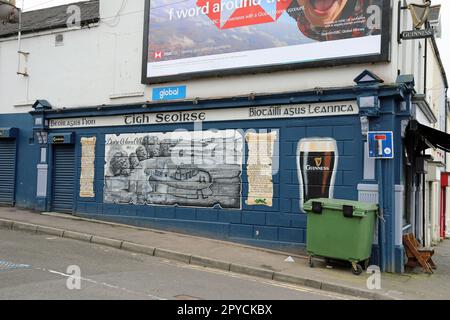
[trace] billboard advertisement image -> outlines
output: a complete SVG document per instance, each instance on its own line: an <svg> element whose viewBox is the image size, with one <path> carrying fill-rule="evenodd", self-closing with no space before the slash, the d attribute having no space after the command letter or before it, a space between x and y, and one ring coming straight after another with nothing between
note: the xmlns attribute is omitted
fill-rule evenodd
<svg viewBox="0 0 450 320"><path fill-rule="evenodd" d="M143 61L143 83L155 83L174 80L183 80L195 77L261 72L298 68L341 64L349 62L371 62L387 60L389 29L389 3L384 0L153 0L146 2L145 18Z"/></svg>

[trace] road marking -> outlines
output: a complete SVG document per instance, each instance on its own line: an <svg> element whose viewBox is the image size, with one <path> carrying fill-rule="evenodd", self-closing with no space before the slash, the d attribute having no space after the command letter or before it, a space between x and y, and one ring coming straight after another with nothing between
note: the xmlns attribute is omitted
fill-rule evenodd
<svg viewBox="0 0 450 320"><path fill-rule="evenodd" d="M167 300L165 298L146 293L139 292L130 290L129 289L110 284L103 282L99 282L95 280L87 278L81 277L80 276L80 280L91 283L97 285L103 286L108 288L113 289L124 291L131 294L138 295L144 295L152 299L157 300ZM70 278L74 276L72 275L61 272L49 269L41 268L34 268L41 271L47 272L67 278Z"/></svg>
<svg viewBox="0 0 450 320"><path fill-rule="evenodd" d="M1 260L0 261L0 271L12 270L23 269L28 269L32 267L30 265L22 264L17 264L12 262Z"/></svg>
<svg viewBox="0 0 450 320"><path fill-rule="evenodd" d="M240 274L233 273L228 271L219 270L206 267L191 265L185 265L179 264L178 266L180 267L198 270L199 271L205 271L218 274L224 275L238 279L244 279L250 281L269 285L287 289L301 292L314 294L336 299L343 300L352 300L350 299L360 300L361 298L351 296L347 296L335 293L324 291L323 290L304 287L291 284L280 283L273 280L268 280L262 279Z"/></svg>

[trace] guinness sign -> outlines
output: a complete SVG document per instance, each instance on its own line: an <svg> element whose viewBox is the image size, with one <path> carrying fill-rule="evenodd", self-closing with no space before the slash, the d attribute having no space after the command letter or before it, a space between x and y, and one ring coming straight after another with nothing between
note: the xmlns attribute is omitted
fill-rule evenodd
<svg viewBox="0 0 450 320"><path fill-rule="evenodd" d="M333 198L334 194L334 187L337 170L338 160L338 151L337 142L332 138L302 138L298 144L297 151L297 161L298 177L300 184L300 207L302 207L303 203L311 199L322 198Z"/></svg>
<svg viewBox="0 0 450 320"><path fill-rule="evenodd" d="M422 30L417 30L405 31L401 33L401 39L406 40L419 39L426 38L430 38L434 36L435 32L435 30L433 29L424 29Z"/></svg>
<svg viewBox="0 0 450 320"><path fill-rule="evenodd" d="M404 7L399 7L399 24L400 22L400 9L408 9L411 14L413 22L414 30L406 31L399 33L399 39L408 40L416 39L431 38L435 36L435 30L427 25L431 10L431 1L427 1L423 4L410 4ZM424 29L420 29L425 25L427 27Z"/></svg>
<svg viewBox="0 0 450 320"><path fill-rule="evenodd" d="M427 0L424 5L418 4L410 4L409 3L408 8L410 10L412 17L415 30L416 29L420 29L425 23L428 19L428 14L429 16L431 2Z"/></svg>

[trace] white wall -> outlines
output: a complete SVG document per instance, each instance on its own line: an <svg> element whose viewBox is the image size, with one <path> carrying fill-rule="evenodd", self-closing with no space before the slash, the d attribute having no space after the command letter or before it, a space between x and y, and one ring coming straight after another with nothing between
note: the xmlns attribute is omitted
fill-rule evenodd
<svg viewBox="0 0 450 320"><path fill-rule="evenodd" d="M1 112L5 113L28 112L32 103L37 99L46 99L56 106L64 107L141 102L151 100L151 86L141 85L141 77L144 1L128 1L123 11L116 17L123 0L102 0L100 7L102 20L98 26L77 31L59 30L24 36L22 50L30 52L28 64L29 77L25 78L17 75L17 41L13 39L0 39L0 98ZM306 90L318 87L337 87L354 85L353 80L363 69L368 68L384 79L387 84L395 82L398 69L403 74L415 74L417 91L423 94L423 73L424 69L423 56L425 40L403 41L401 45L397 45L397 0L392 0L392 16L391 63L383 63L302 70L253 75L244 75L221 78L210 78L183 82L188 85L187 95L189 99L197 98L220 97L244 95L252 93L274 93ZM412 30L412 21L409 11L402 10L402 30ZM434 101L436 95L439 95L434 83L430 83L427 97ZM55 47L55 33L64 32L64 46ZM429 57L434 55L429 45ZM434 68L429 66L430 73L435 73ZM419 43L422 47L422 54L419 53ZM181 83L169 83L166 85L175 85ZM431 58L429 64L435 63Z"/></svg>
<svg viewBox="0 0 450 320"><path fill-rule="evenodd" d="M114 18L123 0L102 0L101 5L101 15L103 19L99 26L78 31L54 30L50 33L27 36L23 39L23 50L30 52L28 66L29 78L16 75L17 67L17 44L14 39L0 40L0 104L4 113L28 112L31 104L37 99L48 99L53 105L62 107L81 106L89 106L101 104L117 104L146 101L151 99L151 87L140 83L141 75L144 1L128 1L118 20ZM305 90L317 87L337 87L354 85L353 79L366 68L372 70L388 83L395 82L397 75L397 51L396 32L392 32L392 63L385 63L345 66L331 68L307 69L295 71L197 80L192 80L187 83L188 88L187 92L188 98L198 98L233 96L255 93L274 93ZM64 32L64 46L55 47L54 35L58 32ZM396 8L395 4L392 24L396 30Z"/></svg>

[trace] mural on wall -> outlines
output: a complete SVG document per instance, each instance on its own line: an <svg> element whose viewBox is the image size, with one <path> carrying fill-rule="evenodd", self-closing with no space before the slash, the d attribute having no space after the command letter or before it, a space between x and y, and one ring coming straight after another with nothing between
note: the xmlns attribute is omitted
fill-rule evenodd
<svg viewBox="0 0 450 320"><path fill-rule="evenodd" d="M245 137L248 147L247 173L249 189L248 194L247 205L263 205L272 207L273 203L273 195L274 191L273 182L273 164L274 146L278 133L276 130L269 133L247 133Z"/></svg>
<svg viewBox="0 0 450 320"><path fill-rule="evenodd" d="M300 202L300 208L303 208L303 203L311 199L324 198L334 198L334 188L339 156L336 139L330 138L304 138L299 141L297 149L297 168L300 192L299 196Z"/></svg>
<svg viewBox="0 0 450 320"><path fill-rule="evenodd" d="M95 197L94 187L95 165L95 157L96 137L82 137L80 141L82 148L81 163L80 186L80 192L79 196L86 198L91 198Z"/></svg>
<svg viewBox="0 0 450 320"><path fill-rule="evenodd" d="M105 140L104 203L119 203L163 205L172 205L210 208L217 205L222 208L241 209L241 182L243 151L243 137L237 130L222 130L220 131L196 131L190 132L184 131L164 133L148 133L112 135L106 135Z"/></svg>

